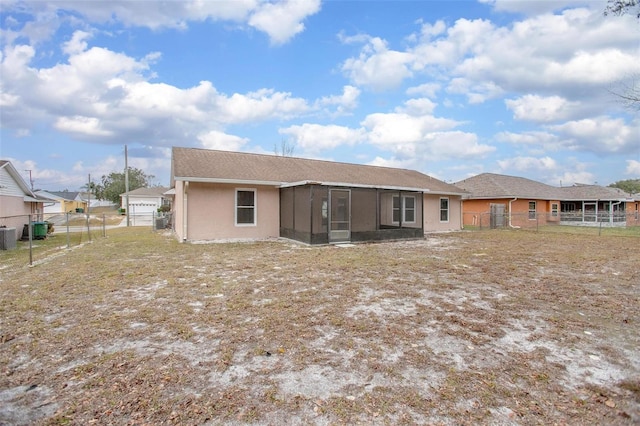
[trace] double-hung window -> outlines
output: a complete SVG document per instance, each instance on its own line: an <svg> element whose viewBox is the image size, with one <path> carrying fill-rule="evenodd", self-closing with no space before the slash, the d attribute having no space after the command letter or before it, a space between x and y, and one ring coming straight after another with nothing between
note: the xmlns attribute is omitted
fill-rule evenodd
<svg viewBox="0 0 640 426"><path fill-rule="evenodd" d="M552 217L557 217L559 212L558 203L552 203L551 206L551 213Z"/></svg>
<svg viewBox="0 0 640 426"><path fill-rule="evenodd" d="M448 222L449 220L449 198L440 198L440 222Z"/></svg>
<svg viewBox="0 0 640 426"><path fill-rule="evenodd" d="M531 221L532 220L536 219L536 203L535 201L531 201L527 204L529 204L528 211L528 217Z"/></svg>
<svg viewBox="0 0 640 426"><path fill-rule="evenodd" d="M393 196L392 215L392 219L394 223L400 223L401 217L403 223L415 223L416 219L416 200L415 196L403 196L402 198L399 196Z"/></svg>
<svg viewBox="0 0 640 426"><path fill-rule="evenodd" d="M256 225L256 189L236 189L235 218L235 224L241 226L245 226Z"/></svg>
<svg viewBox="0 0 640 426"><path fill-rule="evenodd" d="M414 196L407 196L403 198L404 204L404 223L415 223L416 219L416 200Z"/></svg>

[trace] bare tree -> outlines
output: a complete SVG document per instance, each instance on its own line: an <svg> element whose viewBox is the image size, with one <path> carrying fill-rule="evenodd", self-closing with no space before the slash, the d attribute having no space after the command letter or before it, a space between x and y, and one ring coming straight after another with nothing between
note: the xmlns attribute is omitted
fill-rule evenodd
<svg viewBox="0 0 640 426"><path fill-rule="evenodd" d="M275 155L285 157L291 157L295 149L295 143L290 139L281 138L280 146L274 143L274 151Z"/></svg>
<svg viewBox="0 0 640 426"><path fill-rule="evenodd" d="M640 74L635 74L625 80L619 81L616 88L608 91L618 97L624 103L627 108L640 110ZM619 16L627 14L635 14L636 18L640 21L640 0L609 0L603 15L607 16L611 14Z"/></svg>
<svg viewBox="0 0 640 426"><path fill-rule="evenodd" d="M634 13L639 20L640 18L640 0L608 0L607 8L605 8L604 15L606 16L610 14L620 16L629 13Z"/></svg>
<svg viewBox="0 0 640 426"><path fill-rule="evenodd" d="M640 74L635 74L624 80L619 81L614 88L610 89L609 92L619 98L620 101L629 109L635 109L640 110Z"/></svg>

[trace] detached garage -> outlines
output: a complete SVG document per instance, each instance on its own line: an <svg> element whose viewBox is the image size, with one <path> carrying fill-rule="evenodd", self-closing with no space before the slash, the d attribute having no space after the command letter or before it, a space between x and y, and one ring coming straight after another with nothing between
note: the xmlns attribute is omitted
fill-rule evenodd
<svg viewBox="0 0 640 426"><path fill-rule="evenodd" d="M169 203L169 199L165 198L164 194L168 189L164 187L158 186L159 187L140 188L121 194L121 206L126 212L127 206L127 199L128 197L129 210L130 216L150 216L157 212L160 207Z"/></svg>

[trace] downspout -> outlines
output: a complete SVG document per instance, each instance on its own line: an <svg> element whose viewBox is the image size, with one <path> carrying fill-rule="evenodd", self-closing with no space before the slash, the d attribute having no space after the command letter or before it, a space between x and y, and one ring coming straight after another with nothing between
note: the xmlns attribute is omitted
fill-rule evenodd
<svg viewBox="0 0 640 426"><path fill-rule="evenodd" d="M183 239L182 237L183 242L187 242L187 234L188 230L187 223L187 209L188 205L187 198L187 190L189 185L189 181L185 181L183 185L182 192L183 190L183 216L182 220L183 224Z"/></svg>
<svg viewBox="0 0 640 426"><path fill-rule="evenodd" d="M513 202L518 200L518 198L516 196L515 198L509 201L509 227L511 228L518 229L521 227L517 226L513 226L512 223L512 204Z"/></svg>

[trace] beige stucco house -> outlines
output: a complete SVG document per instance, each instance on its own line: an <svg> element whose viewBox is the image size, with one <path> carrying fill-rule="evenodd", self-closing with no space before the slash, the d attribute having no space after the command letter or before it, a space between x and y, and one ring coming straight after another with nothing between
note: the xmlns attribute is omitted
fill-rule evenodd
<svg viewBox="0 0 640 426"><path fill-rule="evenodd" d="M175 193L173 207L173 228L180 241L260 239L282 237L312 244L422 238L426 232L461 230L461 198L464 191L454 186L413 170L361 165L269 155L173 147L171 185Z"/></svg>

